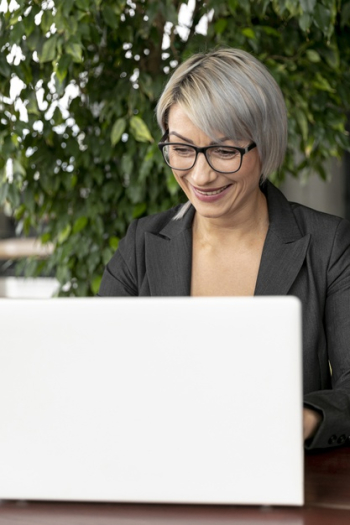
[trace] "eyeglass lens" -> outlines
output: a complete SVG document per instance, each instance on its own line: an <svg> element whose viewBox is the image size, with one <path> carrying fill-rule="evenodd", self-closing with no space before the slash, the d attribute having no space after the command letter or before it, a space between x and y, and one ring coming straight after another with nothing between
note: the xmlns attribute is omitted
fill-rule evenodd
<svg viewBox="0 0 350 525"><path fill-rule="evenodd" d="M232 147L220 146L216 146L206 150L206 157L209 163L214 170L224 172L233 172L239 170L241 163L241 153L236 149ZM165 160L171 168L181 170L189 170L194 166L196 159L196 150L192 146L179 144L171 144L164 146L163 151Z"/></svg>

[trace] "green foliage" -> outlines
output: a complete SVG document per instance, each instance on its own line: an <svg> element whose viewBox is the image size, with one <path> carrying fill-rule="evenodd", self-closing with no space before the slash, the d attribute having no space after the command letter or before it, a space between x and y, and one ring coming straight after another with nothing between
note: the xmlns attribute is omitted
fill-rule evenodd
<svg viewBox="0 0 350 525"><path fill-rule="evenodd" d="M179 0L139 0L59 0L53 1L27 0L14 11L0 13L0 206L5 205L16 218L18 231L27 234L34 229L39 233L42 242L54 244L54 254L46 260L27 261L26 273L33 275L55 273L60 282L62 295L94 295L98 289L104 265L112 255L131 220L172 206L183 198L172 175L164 165L156 144L161 136L154 117L155 105L169 74L184 59L193 53L217 46L228 45L245 49L265 63L281 87L286 99L289 117L289 147L284 168L272 178L278 182L289 172L296 177L314 171L326 179L325 162L330 157L340 157L344 149L349 149L349 139L345 130L346 114L350 105L350 0L246 0L211 0L196 2L187 36L177 29L179 11L186 5ZM21 79L23 88L16 100L11 99L10 90L14 78ZM202 16L210 18L205 36L195 30ZM17 99L21 99L26 107L21 110Z"/></svg>

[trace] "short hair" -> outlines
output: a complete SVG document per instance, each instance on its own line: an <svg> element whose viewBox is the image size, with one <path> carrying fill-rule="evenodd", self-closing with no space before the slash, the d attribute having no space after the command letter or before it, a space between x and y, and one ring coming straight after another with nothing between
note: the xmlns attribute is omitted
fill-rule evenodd
<svg viewBox="0 0 350 525"><path fill-rule="evenodd" d="M232 48L223 48L203 53L195 54L177 68L168 82L159 100L156 111L158 123L164 132L168 129L168 117L170 108L175 104L179 104L193 123L213 140L218 140L217 133L222 133L233 140L248 140L256 143L262 167L262 180L279 167L283 162L287 145L287 114L284 98L278 85L265 66L248 52Z"/></svg>

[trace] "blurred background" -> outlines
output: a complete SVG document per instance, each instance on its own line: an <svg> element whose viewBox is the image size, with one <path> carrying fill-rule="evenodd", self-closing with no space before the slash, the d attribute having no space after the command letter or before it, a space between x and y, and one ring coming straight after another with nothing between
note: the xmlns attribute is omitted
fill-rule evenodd
<svg viewBox="0 0 350 525"><path fill-rule="evenodd" d="M161 135L154 116L155 105L167 79L177 65L194 53L225 45L247 50L263 62L278 82L285 96L289 121L289 144L284 167L270 177L288 198L326 212L350 218L349 134L347 130L350 105L350 0L256 0L160 1L105 0L30 0L23 2L1 0L0 8L0 297L90 296L97 292L105 264L109 260L132 219L166 209L184 200L170 170L164 164L157 146Z"/></svg>

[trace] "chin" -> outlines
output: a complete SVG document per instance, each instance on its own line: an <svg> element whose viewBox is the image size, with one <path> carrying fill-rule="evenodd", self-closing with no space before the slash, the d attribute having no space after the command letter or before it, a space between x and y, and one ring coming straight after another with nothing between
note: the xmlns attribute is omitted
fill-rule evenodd
<svg viewBox="0 0 350 525"><path fill-rule="evenodd" d="M193 205L199 215L205 218L214 219L221 218L228 214L225 211L204 209L202 206L197 206Z"/></svg>

